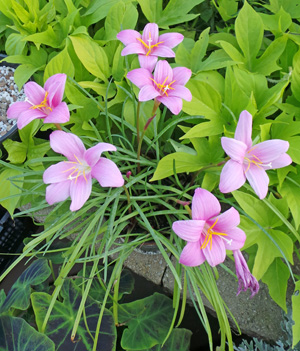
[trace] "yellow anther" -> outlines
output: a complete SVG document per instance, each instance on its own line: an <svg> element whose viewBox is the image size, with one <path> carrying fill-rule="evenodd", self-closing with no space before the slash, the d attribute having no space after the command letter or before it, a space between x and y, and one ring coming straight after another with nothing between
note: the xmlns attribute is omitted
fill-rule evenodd
<svg viewBox="0 0 300 351"><path fill-rule="evenodd" d="M170 83L166 85L165 84L168 78L168 76L167 76L162 84L158 83L152 78L150 78L161 92L164 96L165 93L167 97L168 95L167 90L171 89L172 90L176 90L170 86L175 82L175 80Z"/></svg>
<svg viewBox="0 0 300 351"><path fill-rule="evenodd" d="M75 154L74 155L74 156L80 165L82 165L81 161L79 160Z"/></svg>
<svg viewBox="0 0 300 351"><path fill-rule="evenodd" d="M86 182L87 183L88 183L85 173L84 169L83 171L83 175Z"/></svg>
<svg viewBox="0 0 300 351"><path fill-rule="evenodd" d="M227 236L227 234L225 233L214 232L213 229L216 224L217 224L218 220L218 218L216 218L215 222L213 224L207 231L207 233L204 241L200 248L201 249L205 249L210 242L210 251L212 248L212 236L214 235L223 236Z"/></svg>
<svg viewBox="0 0 300 351"><path fill-rule="evenodd" d="M140 38L135 38L142 43L147 49L150 49L148 45Z"/></svg>
<svg viewBox="0 0 300 351"><path fill-rule="evenodd" d="M44 99L40 104L31 106L30 109L36 109L45 108L50 110L51 112L52 110L52 108L48 106L47 98L48 94L48 93L46 90Z"/></svg>

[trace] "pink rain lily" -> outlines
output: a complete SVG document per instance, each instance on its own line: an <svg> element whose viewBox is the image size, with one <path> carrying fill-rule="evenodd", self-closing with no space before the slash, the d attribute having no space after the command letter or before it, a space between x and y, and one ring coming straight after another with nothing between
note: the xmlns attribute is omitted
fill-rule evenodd
<svg viewBox="0 0 300 351"><path fill-rule="evenodd" d="M220 204L215 196L205 189L197 188L192 200L192 220L182 220L174 222L172 228L175 233L181 238L188 242L181 253L179 262L187 266L196 266L200 265L206 260L211 266L215 266L223 262L226 256L226 250L237 250L243 247L246 237L244 231L237 227L240 222L239 212L232 207L224 213L220 214L221 208Z"/></svg>
<svg viewBox="0 0 300 351"><path fill-rule="evenodd" d="M44 88L43 88L34 82L29 82L24 85L24 89L26 97L25 101L16 102L10 106L7 112L7 117L10 118L17 119L17 125L19 129L21 129L35 119L44 119L44 123L65 123L69 121L70 115L67 104L62 101L67 76L64 74L55 74L48 79L45 83Z"/></svg>
<svg viewBox="0 0 300 351"><path fill-rule="evenodd" d="M158 56L163 57L175 57L175 54L172 49L180 43L185 37L179 33L167 33L159 36L158 24L154 23L148 23L145 27L142 36L139 32L130 29L121 31L117 36L117 37L125 46L121 54L123 56L131 54L140 54L138 56L141 67L147 69L152 72L158 59Z"/></svg>
<svg viewBox="0 0 300 351"><path fill-rule="evenodd" d="M231 192L241 187L247 179L253 189L260 199L264 199L268 191L269 179L265 170L281 168L291 164L292 160L286 152L290 144L286 141L277 139L265 141L253 146L251 137L252 131L252 117L250 113L246 111L241 111L234 138L221 137L222 147L231 159L226 163L222 170L220 177L220 183L219 187L221 192L226 193Z"/></svg>
<svg viewBox="0 0 300 351"><path fill-rule="evenodd" d="M191 77L191 70L184 67L176 67L172 69L167 61L163 60L158 62L155 68L154 77L147 69L141 68L133 70L127 73L127 78L140 89L139 96L139 101L147 101L155 98L158 101L162 103L169 108L172 113L176 115L182 110L182 100L191 101L192 97L191 92L184 86Z"/></svg>
<svg viewBox="0 0 300 351"><path fill-rule="evenodd" d="M63 201L70 197L72 201L70 208L71 211L75 211L81 208L90 196L92 187L92 178L96 178L102 187L120 187L124 185L124 180L120 171L114 162L106 158L101 157L101 153L105 151L117 151L114 145L106 143L100 143L86 150L80 138L73 134L57 130L51 133L50 138L50 146L55 152L63 154L68 160L51 166L44 172L43 179L44 183L50 184L46 190L46 201L51 205L55 203Z"/></svg>
<svg viewBox="0 0 300 351"><path fill-rule="evenodd" d="M251 291L251 298L256 294L258 293L259 289L259 285L256 279L250 272L247 264L240 250L233 250L234 259L235 259L236 272L238 279L238 290L237 294L238 296L241 291L245 291L248 289L252 290Z"/></svg>

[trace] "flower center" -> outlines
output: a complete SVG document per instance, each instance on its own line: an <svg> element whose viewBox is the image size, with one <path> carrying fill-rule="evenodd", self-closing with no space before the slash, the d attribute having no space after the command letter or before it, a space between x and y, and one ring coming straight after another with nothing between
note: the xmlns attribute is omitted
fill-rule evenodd
<svg viewBox="0 0 300 351"><path fill-rule="evenodd" d="M145 46L148 50L146 54L147 57L150 53L151 55L151 51L154 47L158 47L158 45L163 43L163 41L159 42L155 44L151 45L152 41L153 41L151 37L151 33L149 30L149 38L150 39L146 40L148 44L147 44L140 38L135 38L139 41Z"/></svg>
<svg viewBox="0 0 300 351"><path fill-rule="evenodd" d="M74 154L75 159L76 157L77 162L75 161L64 161L64 162L72 164L74 164L75 165L71 167L63 172L63 173L68 172L70 172L67 179L72 181L73 180L75 179L75 185L77 181L77 179L81 176L83 176L87 184L87 180L86 175L87 174L91 171L91 167L83 161L80 161L76 155Z"/></svg>
<svg viewBox="0 0 300 351"><path fill-rule="evenodd" d="M43 100L40 104L36 105L35 105L30 101L26 98L25 102L26 101L29 102L32 106L31 105L30 109L38 109L44 112L47 112L47 110L51 110L49 111L52 112L52 108L48 105L47 96L48 96L48 92L46 90L45 95L45 96Z"/></svg>
<svg viewBox="0 0 300 351"><path fill-rule="evenodd" d="M165 86L165 84L168 78L168 76L167 76L162 84L156 82L154 79L150 78L154 83L155 84L155 88L159 90L160 94L162 95L166 94L167 97L168 95L167 90L175 90L171 85L176 81L174 80Z"/></svg>
<svg viewBox="0 0 300 351"><path fill-rule="evenodd" d="M212 248L213 235L216 235L221 237L221 239L225 240L230 246L233 239L229 240L223 237L228 235L227 234L214 231L213 229L216 224L217 224L218 220L218 218L216 218L215 223L214 221L213 225L206 229L205 226L203 230L203 231L206 236L204 241L200 248L201 249L205 249L210 242L210 251Z"/></svg>
<svg viewBox="0 0 300 351"><path fill-rule="evenodd" d="M257 156L252 153L251 153L256 147L255 145L253 148L248 151L244 158L244 163L248 164L246 169L245 172L246 173L249 169L251 165L252 164L256 165L258 168L262 169L265 167L273 168L272 167L272 162L271 162L267 164L263 164L263 163Z"/></svg>

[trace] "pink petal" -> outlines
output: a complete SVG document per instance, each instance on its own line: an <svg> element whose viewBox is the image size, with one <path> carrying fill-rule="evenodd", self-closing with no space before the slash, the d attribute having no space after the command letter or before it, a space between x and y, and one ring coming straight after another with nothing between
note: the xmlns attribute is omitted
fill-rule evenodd
<svg viewBox="0 0 300 351"><path fill-rule="evenodd" d="M222 193L226 193L231 192L237 189L238 189L245 183L246 179L243 168L243 165L235 161L231 160L229 160L224 166L221 172L219 188Z"/></svg>
<svg viewBox="0 0 300 351"><path fill-rule="evenodd" d="M19 116L17 120L17 123L18 129L21 129L31 122L33 120L43 118L47 115L45 113L37 109L30 109L22 112Z"/></svg>
<svg viewBox="0 0 300 351"><path fill-rule="evenodd" d="M218 216L217 218L212 218L206 222L210 226L212 226L217 219L217 221L213 228L214 231L222 233L222 232L226 232L239 225L240 221L240 217L239 212L234 208L232 207L226 211Z"/></svg>
<svg viewBox="0 0 300 351"><path fill-rule="evenodd" d="M21 113L27 110L29 110L32 105L27 102L23 101L13 103L8 109L7 112L7 118L12 119L17 119Z"/></svg>
<svg viewBox="0 0 300 351"><path fill-rule="evenodd" d="M140 69L135 69L129 72L128 71L127 78L128 79L139 88L141 89L142 87L146 85L151 85L152 87L152 81L153 77L152 75L147 69L143 68L138 68Z"/></svg>
<svg viewBox="0 0 300 351"><path fill-rule="evenodd" d="M63 161L56 164L52 165L47 169L45 171L43 175L43 181L45 184L62 182L68 180L68 176L74 171L76 165L66 162Z"/></svg>
<svg viewBox="0 0 300 351"><path fill-rule="evenodd" d="M117 150L115 146L111 144L102 142L88 149L85 153L84 158L88 165L92 167L98 162L101 156L102 152L109 151L115 151Z"/></svg>
<svg viewBox="0 0 300 351"><path fill-rule="evenodd" d="M240 141L232 138L222 137L221 139L221 143L224 150L229 157L233 160L238 162L243 163L243 162L247 148L247 145Z"/></svg>
<svg viewBox="0 0 300 351"><path fill-rule="evenodd" d="M177 97L158 96L157 99L159 101L165 105L174 115L178 115L182 109L182 99Z"/></svg>
<svg viewBox="0 0 300 351"><path fill-rule="evenodd" d="M93 178L96 178L102 187L120 187L124 185L124 180L121 173L116 164L112 161L108 159L104 158L101 157L100 159L92 169L91 173Z"/></svg>
<svg viewBox="0 0 300 351"><path fill-rule="evenodd" d="M173 81L173 73L172 69L167 61L163 60L157 62L154 73L154 79L158 84L162 84L166 85Z"/></svg>
<svg viewBox="0 0 300 351"><path fill-rule="evenodd" d="M162 41L164 46L166 46L170 48L172 48L176 46L183 41L184 37L182 34L174 32L175 33L167 33L160 35L158 41L160 42Z"/></svg>
<svg viewBox="0 0 300 351"><path fill-rule="evenodd" d="M148 23L144 28L142 36L142 40L149 46L149 39L151 39L151 45L157 44L159 35L158 25L155 23Z"/></svg>
<svg viewBox="0 0 300 351"><path fill-rule="evenodd" d="M205 256L203 254L202 250L200 250L200 245L199 241L197 242L188 242L186 246L184 248L180 256L179 263L184 264L182 265L190 266L192 267L201 265L205 260Z"/></svg>
<svg viewBox="0 0 300 351"><path fill-rule="evenodd" d="M117 39L121 41L124 45L127 45L131 43L135 43L137 42L137 38L141 38L141 34L140 33L136 31L131 29L127 29L122 31L117 34Z"/></svg>
<svg viewBox="0 0 300 351"><path fill-rule="evenodd" d="M279 157L287 151L289 147L289 143L286 141L278 139L272 139L274 140L270 140L262 142L254 146L253 145L252 151L249 151L249 153L254 155L263 163L267 163L271 162Z"/></svg>
<svg viewBox="0 0 300 351"><path fill-rule="evenodd" d="M50 134L50 145L52 149L56 152L61 154L68 158L69 161L73 161L77 162L76 156L79 160L83 160L84 156L86 150L80 138L75 135L71 133L67 133L59 130L56 130Z"/></svg>
<svg viewBox="0 0 300 351"><path fill-rule="evenodd" d="M131 54L145 54L146 52L146 51L142 44L138 42L139 43L132 43L128 45L122 50L121 55L124 56Z"/></svg>
<svg viewBox="0 0 300 351"><path fill-rule="evenodd" d="M199 188L198 187L195 191L192 201L192 216L193 220L208 220L212 217L216 216L220 213L221 209L220 203L219 202L217 198L211 193L205 189Z"/></svg>
<svg viewBox="0 0 300 351"><path fill-rule="evenodd" d="M173 70L173 80L175 80L177 86L178 85L184 85L187 83L191 76L192 72L190 69L183 67L175 67Z"/></svg>
<svg viewBox="0 0 300 351"><path fill-rule="evenodd" d="M174 90L171 89L167 91L169 97L178 97L183 99L187 101L191 101L192 99L192 95L190 91L190 90L185 87L181 85L173 85L171 86Z"/></svg>
<svg viewBox="0 0 300 351"><path fill-rule="evenodd" d="M175 54L172 49L166 46L162 45L158 45L158 46L153 48L151 52L151 56L152 55L163 57L172 58L170 57L175 57Z"/></svg>
<svg viewBox="0 0 300 351"><path fill-rule="evenodd" d="M215 266L225 261L226 256L226 252L224 243L222 239L218 236L213 236L212 239L212 245L210 241L207 246L203 249L202 250L205 257L210 266L214 267ZM200 241L202 245L203 243L205 238L204 238Z"/></svg>
<svg viewBox="0 0 300 351"><path fill-rule="evenodd" d="M237 125L234 138L246 144L248 149L252 147L252 141L251 137L252 133L252 115L247 111L245 110L241 112Z"/></svg>
<svg viewBox="0 0 300 351"><path fill-rule="evenodd" d="M260 199L262 199L266 197L268 190L269 179L265 170L253 164L251 164L249 168L245 174L247 179L249 182L251 186Z"/></svg>
<svg viewBox="0 0 300 351"><path fill-rule="evenodd" d="M49 106L54 107L54 108L62 102L62 100L64 92L67 75L62 73L58 73L48 78L48 79L45 83L44 88L49 94L47 98L48 98L48 100Z"/></svg>
<svg viewBox="0 0 300 351"><path fill-rule="evenodd" d="M64 102L62 102L54 108L44 120L44 123L65 123L69 121L70 117L70 113L67 104Z"/></svg>
<svg viewBox="0 0 300 351"><path fill-rule="evenodd" d="M271 162L271 167L272 169L276 169L288 166L289 165L292 163L292 159L291 158L288 154L285 153L283 154Z"/></svg>
<svg viewBox="0 0 300 351"><path fill-rule="evenodd" d="M204 220L181 220L173 223L172 228L175 233L181 238L189 242L194 242L199 241L205 222Z"/></svg>
<svg viewBox="0 0 300 351"><path fill-rule="evenodd" d="M150 55L148 56L140 54L138 57L141 68L143 68L147 69L151 74L156 64L158 59L156 56L152 56Z"/></svg>
<svg viewBox="0 0 300 351"><path fill-rule="evenodd" d="M139 101L147 101L152 99L158 96L160 96L160 93L151 85L147 85L142 87L139 93Z"/></svg>
<svg viewBox="0 0 300 351"><path fill-rule="evenodd" d="M43 101L45 97L45 93L46 93L44 89L36 83L34 82L29 82L24 85L24 91L26 96L30 102L34 105L39 105Z"/></svg>
<svg viewBox="0 0 300 351"><path fill-rule="evenodd" d="M78 181L73 180L71 181L70 188L70 196L72 201L70 207L70 211L75 211L81 208L88 199L91 193L92 185L91 175L90 173L85 175L87 180L82 176L79 176L77 180Z"/></svg>
<svg viewBox="0 0 300 351"><path fill-rule="evenodd" d="M70 180L66 181L49 185L46 189L46 200L50 206L51 205L65 200L70 196L70 182L71 184Z"/></svg>
<svg viewBox="0 0 300 351"><path fill-rule="evenodd" d="M222 236L226 250L235 250L239 249L243 247L246 239L246 235L244 231L239 228L231 228L227 233L226 232L227 236Z"/></svg>

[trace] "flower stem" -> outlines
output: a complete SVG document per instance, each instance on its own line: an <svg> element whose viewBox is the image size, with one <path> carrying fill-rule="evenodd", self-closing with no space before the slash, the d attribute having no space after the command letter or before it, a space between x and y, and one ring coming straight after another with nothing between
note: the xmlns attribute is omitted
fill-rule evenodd
<svg viewBox="0 0 300 351"><path fill-rule="evenodd" d="M123 187L124 188L127 199L128 205L129 205L128 212L130 213L132 212L131 205L130 195L128 191L128 190L124 184Z"/></svg>
<svg viewBox="0 0 300 351"><path fill-rule="evenodd" d="M58 130L62 130L62 126L61 128L60 124L56 123L54 123L56 127Z"/></svg>
<svg viewBox="0 0 300 351"><path fill-rule="evenodd" d="M141 103L142 102L138 101L137 109L136 122L137 139L137 145L139 145L140 137L139 119L140 115L140 107Z"/></svg>

